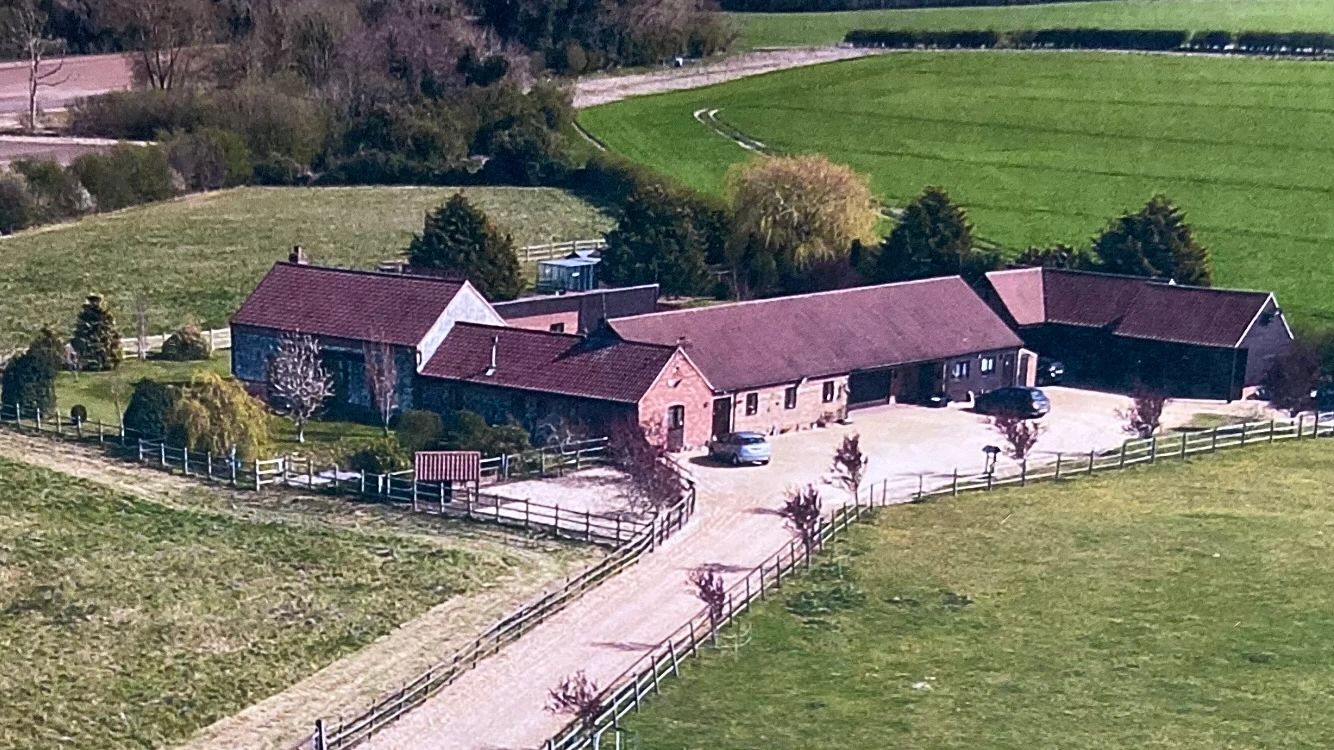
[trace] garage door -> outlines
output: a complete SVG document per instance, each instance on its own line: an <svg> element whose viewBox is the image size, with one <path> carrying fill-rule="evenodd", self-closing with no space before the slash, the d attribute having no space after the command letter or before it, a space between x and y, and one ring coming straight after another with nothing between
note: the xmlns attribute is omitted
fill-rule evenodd
<svg viewBox="0 0 1334 750"><path fill-rule="evenodd" d="M849 380L849 407L866 406L886 403L889 398L892 379L892 369L883 369L851 373Z"/></svg>

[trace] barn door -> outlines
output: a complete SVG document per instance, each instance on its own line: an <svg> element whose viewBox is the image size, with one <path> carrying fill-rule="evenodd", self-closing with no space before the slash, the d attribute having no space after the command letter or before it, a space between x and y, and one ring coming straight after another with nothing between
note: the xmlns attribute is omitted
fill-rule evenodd
<svg viewBox="0 0 1334 750"><path fill-rule="evenodd" d="M685 421L685 407L681 405L673 405L667 409L667 450L672 451L679 451L683 449L684 445Z"/></svg>

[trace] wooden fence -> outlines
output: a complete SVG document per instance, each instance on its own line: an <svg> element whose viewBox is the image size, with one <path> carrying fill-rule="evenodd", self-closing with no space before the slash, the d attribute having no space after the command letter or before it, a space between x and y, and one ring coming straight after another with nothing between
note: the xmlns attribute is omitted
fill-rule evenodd
<svg viewBox="0 0 1334 750"><path fill-rule="evenodd" d="M229 327L217 329L201 330L203 337L209 341L211 351L227 349L232 348L231 331ZM137 337L126 337L121 339L121 347L126 357L137 357L139 353L139 341ZM145 337L146 346L145 353L160 351L165 341L172 334L164 334Z"/></svg>
<svg viewBox="0 0 1334 750"><path fill-rule="evenodd" d="M568 471L577 471L606 461L609 438L601 437L574 442L561 446L544 447L519 453L484 458L481 462L481 482L485 484L554 475L559 476Z"/></svg>
<svg viewBox="0 0 1334 750"><path fill-rule="evenodd" d="M521 263L526 263L563 258L576 252L604 250L607 244L605 239L588 239L521 246L515 250L517 257ZM382 260L377 267L380 272L389 273L405 273L409 267L407 261L401 258Z"/></svg>
<svg viewBox="0 0 1334 750"><path fill-rule="evenodd" d="M516 640L604 581L634 564L683 527L693 514L696 500L694 483L681 473L683 495L677 504L653 517L605 559L588 568L556 590L541 595L500 620L480 636L399 689L383 695L362 713L350 719L316 720L313 734L296 746L293 750L343 750L357 745L454 682L462 674L476 667L480 661L498 652L503 646Z"/></svg>
<svg viewBox="0 0 1334 750"><path fill-rule="evenodd" d="M1071 456L1058 454L1054 460L1031 468L1023 464L1001 476L992 473L960 476L956 471L947 483L902 494L892 493L887 481L873 485L847 505L837 508L822 526L810 551L794 539L730 587L722 619L714 622L705 607L612 682L602 696L602 710L590 723L572 722L545 743L542 750L578 750L597 747L604 732L619 730L619 720L631 711L638 711L646 696L659 692L664 678L679 674L681 663L704 648L715 633L782 586L782 581L810 564L810 556L877 509L887 506L1046 480L1052 481L1165 460L1178 459L1228 448L1271 444L1278 441L1334 436L1334 413L1300 416L1294 420L1274 420L1221 427L1210 430L1126 441L1119 449Z"/></svg>

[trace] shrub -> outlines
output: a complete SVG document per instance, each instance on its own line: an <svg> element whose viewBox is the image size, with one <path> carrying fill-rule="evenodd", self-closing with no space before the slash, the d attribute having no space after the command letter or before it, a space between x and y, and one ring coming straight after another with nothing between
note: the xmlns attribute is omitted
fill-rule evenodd
<svg viewBox="0 0 1334 750"><path fill-rule="evenodd" d="M503 425L490 426L480 414L466 410L458 412L455 416L453 429L449 433L446 443L449 450L468 450L479 451L485 456L520 453L531 449L532 445L528 432L521 426L511 421Z"/></svg>
<svg viewBox="0 0 1334 750"><path fill-rule="evenodd" d="M86 154L76 159L71 168L96 202L98 211L109 211L143 203L169 198L173 193L171 171L164 149L154 146L136 146L121 143L106 154Z"/></svg>
<svg viewBox="0 0 1334 750"><path fill-rule="evenodd" d="M187 189L194 191L211 190L245 184L251 180L254 170L249 149L241 136L231 131L212 128L192 133L175 133L166 144L169 164L182 178Z"/></svg>
<svg viewBox="0 0 1334 750"><path fill-rule="evenodd" d="M193 451L225 455L234 450L239 458L247 460L258 458L270 442L270 418L262 404L249 395L241 384L211 372L196 374L175 403L165 422L168 439Z"/></svg>
<svg viewBox="0 0 1334 750"><path fill-rule="evenodd" d="M77 404L70 409L70 420L81 424L88 421L88 412L86 407L81 404Z"/></svg>
<svg viewBox="0 0 1334 750"><path fill-rule="evenodd" d="M444 431L443 422L439 414L425 410L410 410L401 415L395 428L398 443L409 453L432 449L439 443Z"/></svg>
<svg viewBox="0 0 1334 750"><path fill-rule="evenodd" d="M256 161L253 166L253 180L256 184L274 186L289 186L305 184L309 176L309 169L289 157L278 154L271 154Z"/></svg>
<svg viewBox="0 0 1334 750"><path fill-rule="evenodd" d="M7 364L0 378L0 402L6 406L17 407L23 412L32 415L39 409L48 413L54 411L56 405L55 386L56 370L39 356L30 351L14 358Z"/></svg>
<svg viewBox="0 0 1334 750"><path fill-rule="evenodd" d="M37 220L39 213L38 205L29 190L26 182L20 174L0 174L0 234L10 234L30 226Z"/></svg>
<svg viewBox="0 0 1334 750"><path fill-rule="evenodd" d="M123 353L114 315L101 295L89 294L79 314L70 343L78 357L80 368L93 371L113 371L121 362Z"/></svg>
<svg viewBox="0 0 1334 750"><path fill-rule="evenodd" d="M36 204L36 221L47 223L84 215L94 211L95 205L92 197L73 172L52 161L40 161L23 160L13 163L12 168L26 179L28 190Z"/></svg>
<svg viewBox="0 0 1334 750"><path fill-rule="evenodd" d="M186 325L176 330L164 341L159 358L170 361L186 361L207 360L211 355L211 347L208 340L196 325Z"/></svg>
<svg viewBox="0 0 1334 750"><path fill-rule="evenodd" d="M167 421L179 397L179 393L172 387L151 379L144 379L135 383L132 394L123 417L123 425L129 435L143 437L157 437L165 434Z"/></svg>
<svg viewBox="0 0 1334 750"><path fill-rule="evenodd" d="M344 462L350 470L378 474L383 474L408 469L411 465L411 457L395 437L381 437L372 440L350 451L344 458Z"/></svg>
<svg viewBox="0 0 1334 750"><path fill-rule="evenodd" d="M208 118L207 104L203 95L194 89L156 90L145 89L113 92L78 100L69 108L69 127L74 134L143 141L155 139L159 133L175 131L191 131L202 127Z"/></svg>

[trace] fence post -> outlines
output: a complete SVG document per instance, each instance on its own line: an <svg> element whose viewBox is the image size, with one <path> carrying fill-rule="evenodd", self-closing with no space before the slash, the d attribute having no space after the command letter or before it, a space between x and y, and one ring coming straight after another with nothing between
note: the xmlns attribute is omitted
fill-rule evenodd
<svg viewBox="0 0 1334 750"><path fill-rule="evenodd" d="M414 512L418 512L418 483L416 479L415 472L412 481L411 496L412 508Z"/></svg>
<svg viewBox="0 0 1334 750"><path fill-rule="evenodd" d="M1151 440L1150 449L1150 463L1152 464L1156 462L1157 448L1157 436L1153 436L1149 439Z"/></svg>
<svg viewBox="0 0 1334 750"><path fill-rule="evenodd" d="M585 517L585 537L586 541L591 543L591 514L586 510L584 513Z"/></svg>
<svg viewBox="0 0 1334 750"><path fill-rule="evenodd" d="M1210 452L1216 452L1217 448L1218 436L1219 428L1215 426L1212 431L1211 445Z"/></svg>
<svg viewBox="0 0 1334 750"><path fill-rule="evenodd" d="M366 493L366 472L364 468L360 471L359 494L364 497Z"/></svg>
<svg viewBox="0 0 1334 750"><path fill-rule="evenodd" d="M104 444L104 429L102 421L99 419L97 420L98 432L98 437L99 445Z"/></svg>
<svg viewBox="0 0 1334 750"><path fill-rule="evenodd" d="M1061 477L1062 457L1062 453L1058 451L1056 459L1055 475L1054 479L1058 481Z"/></svg>
<svg viewBox="0 0 1334 750"><path fill-rule="evenodd" d="M1027 476L1027 462L1026 458L1021 459L1021 486L1026 486Z"/></svg>
<svg viewBox="0 0 1334 750"><path fill-rule="evenodd" d="M57 409L55 413L55 430L58 435L62 435L62 423L60 415L60 411Z"/></svg>
<svg viewBox="0 0 1334 750"><path fill-rule="evenodd" d="M208 479L212 480L213 476L212 464L211 451L206 451L206 472Z"/></svg>
<svg viewBox="0 0 1334 750"><path fill-rule="evenodd" d="M165 442L160 442L159 445L160 463L161 467L166 468L167 466L167 462Z"/></svg>
<svg viewBox="0 0 1334 750"><path fill-rule="evenodd" d="M262 487L260 466L261 466L260 460L258 458L253 462L255 481L255 488L256 492L261 491Z"/></svg>
<svg viewBox="0 0 1334 750"><path fill-rule="evenodd" d="M1188 433L1183 432L1181 435L1182 441L1181 439L1180 458L1185 459L1187 455L1187 437Z"/></svg>
<svg viewBox="0 0 1334 750"><path fill-rule="evenodd" d="M182 446L182 466L184 475L188 477L190 474L189 466L188 447Z"/></svg>
<svg viewBox="0 0 1334 750"><path fill-rule="evenodd" d="M1304 413L1299 413L1297 416L1297 426L1296 437L1299 441L1303 437L1304 427Z"/></svg>
<svg viewBox="0 0 1334 750"><path fill-rule="evenodd" d="M123 416L118 416L118 427L120 443L122 447L125 445L126 433L125 427L123 421Z"/></svg>
<svg viewBox="0 0 1334 750"><path fill-rule="evenodd" d="M41 409L36 407L35 412L35 425L38 432L42 431L41 413Z"/></svg>
<svg viewBox="0 0 1334 750"><path fill-rule="evenodd" d="M1247 434L1247 423L1243 422L1242 425L1241 436L1241 440L1240 444L1243 448L1246 444Z"/></svg>
<svg viewBox="0 0 1334 750"><path fill-rule="evenodd" d="M308 480L307 485L309 490L313 490L314 471L313 466L313 458L307 455L307 468Z"/></svg>
<svg viewBox="0 0 1334 750"><path fill-rule="evenodd" d="M1095 459L1096 455L1095 450L1091 449L1089 453L1088 472L1090 476L1094 473L1095 463Z"/></svg>
<svg viewBox="0 0 1334 750"><path fill-rule="evenodd" d="M1275 424L1275 420L1271 418L1269 427L1269 431L1268 442L1272 444L1274 440Z"/></svg>
<svg viewBox="0 0 1334 750"><path fill-rule="evenodd" d="M237 487L237 463L234 458L229 460L230 474L230 483L232 487Z"/></svg>
<svg viewBox="0 0 1334 750"><path fill-rule="evenodd" d="M146 461L144 449L144 442L142 438L140 438L137 445L138 453L138 459L140 463L145 463Z"/></svg>
<svg viewBox="0 0 1334 750"><path fill-rule="evenodd" d="M958 468L956 467L953 472L952 489L952 495L957 497L959 493L958 483L959 477ZM883 493L882 495L882 504L884 500Z"/></svg>
<svg viewBox="0 0 1334 750"><path fill-rule="evenodd" d="M323 719L317 719L315 723L315 729L314 738L315 750L327 750L327 742L325 726Z"/></svg>
<svg viewBox="0 0 1334 750"><path fill-rule="evenodd" d="M76 436L78 440L82 441L83 437L83 419L77 417L74 421L76 432Z"/></svg>

